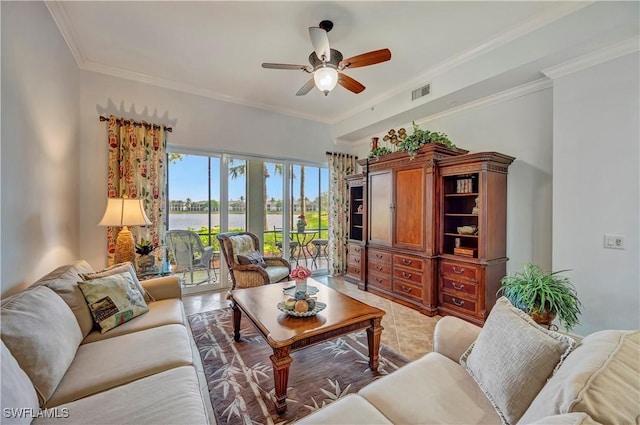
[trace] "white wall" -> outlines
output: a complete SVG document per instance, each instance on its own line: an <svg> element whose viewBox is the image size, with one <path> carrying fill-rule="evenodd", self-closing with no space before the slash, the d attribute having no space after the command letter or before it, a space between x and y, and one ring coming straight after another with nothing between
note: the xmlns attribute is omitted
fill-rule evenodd
<svg viewBox="0 0 640 425"><path fill-rule="evenodd" d="M337 151L328 125L248 107L152 86L90 72L81 72L81 141L80 173L83 177L80 189L81 204L80 209L80 254L95 267L102 267L106 260L106 230L96 226L104 211L106 200L107 153L106 142L106 123L98 121L98 116L112 114L155 122L162 122L173 127L173 132L168 134L168 142L175 146L184 146L197 149L319 162L326 162L326 151Z"/></svg>
<svg viewBox="0 0 640 425"><path fill-rule="evenodd" d="M79 91L77 66L44 4L40 2L1 2L2 59L1 210L1 237L2 255L0 283L3 296L20 289L54 268L75 259L77 251L78 219L79 155Z"/></svg>
<svg viewBox="0 0 640 425"><path fill-rule="evenodd" d="M551 268L551 239L552 195L551 191L552 171L552 89L548 88L497 103L487 102L475 107L420 122L420 128L446 133L456 145L472 152L495 151L517 158L509 168L507 212L507 254L510 260L507 264L508 273L521 270L525 262L534 262L546 270ZM403 127L411 134L411 123L396 128ZM363 149L359 156L367 156Z"/></svg>
<svg viewBox="0 0 640 425"><path fill-rule="evenodd" d="M639 248L640 186L640 156L639 54L634 53L554 80L553 221L553 269L574 269L569 275L577 288L579 296L584 306L580 325L575 331L582 334L608 328L637 329L640 325L640 252ZM626 250L603 249L604 233L625 235Z"/></svg>

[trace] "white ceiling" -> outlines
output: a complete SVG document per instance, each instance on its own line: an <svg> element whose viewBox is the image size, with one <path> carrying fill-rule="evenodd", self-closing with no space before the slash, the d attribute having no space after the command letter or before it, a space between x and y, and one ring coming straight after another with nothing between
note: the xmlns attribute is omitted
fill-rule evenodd
<svg viewBox="0 0 640 425"><path fill-rule="evenodd" d="M336 2L285 1L281 2L207 1L197 2L72 1L46 3L81 68L332 124L339 123L374 105L379 105L399 94L420 87L434 75L449 71L464 62L534 33L541 28L582 9L590 3L580 2L536 1L488 2L484 1ZM329 34L330 45L347 57L377 49L389 48L393 54L390 62L344 72L366 86L366 91L356 95L338 86L327 98L316 89L300 98L294 94L311 76L301 71L262 69L261 62L307 64L312 48L308 33L308 26L317 26L322 19L331 19L335 26ZM567 58L557 53L554 63L561 63ZM581 55L586 50L573 50Z"/></svg>

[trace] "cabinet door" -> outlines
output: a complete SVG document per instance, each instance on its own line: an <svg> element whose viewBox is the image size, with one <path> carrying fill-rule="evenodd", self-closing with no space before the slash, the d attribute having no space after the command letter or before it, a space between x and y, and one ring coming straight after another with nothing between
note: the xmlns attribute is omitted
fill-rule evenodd
<svg viewBox="0 0 640 425"><path fill-rule="evenodd" d="M424 250L425 224L425 208L432 208L432 205L425 206L425 187L424 167L395 170L395 233L394 246L417 250Z"/></svg>
<svg viewBox="0 0 640 425"><path fill-rule="evenodd" d="M391 171L386 171L382 172L369 174L369 233L371 242L386 245L391 245L392 215L392 176Z"/></svg>

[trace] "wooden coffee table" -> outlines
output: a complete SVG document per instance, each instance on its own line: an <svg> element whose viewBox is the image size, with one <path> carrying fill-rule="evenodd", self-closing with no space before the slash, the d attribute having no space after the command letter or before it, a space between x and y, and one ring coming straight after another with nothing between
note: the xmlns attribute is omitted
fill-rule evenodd
<svg viewBox="0 0 640 425"><path fill-rule="evenodd" d="M354 299L309 278L307 284L317 287L319 291L315 296L318 301L328 304L326 308L313 317L298 317L290 316L276 308L278 303L290 297L284 293L282 289L295 284L292 282L277 283L253 288L234 289L231 293L234 321L234 338L237 342L240 338L240 321L242 313L250 320L265 339L274 352L270 357L273 366L275 389L275 404L277 412L282 415L287 409L286 398L289 370L292 360L290 356L291 352L366 328L369 352L369 366L372 371L376 371L378 367L380 341L382 329L381 319L385 312Z"/></svg>

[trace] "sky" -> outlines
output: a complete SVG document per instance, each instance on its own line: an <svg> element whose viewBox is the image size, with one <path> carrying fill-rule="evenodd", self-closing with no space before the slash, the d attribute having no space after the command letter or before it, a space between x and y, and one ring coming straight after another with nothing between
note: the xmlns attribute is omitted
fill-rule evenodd
<svg viewBox="0 0 640 425"><path fill-rule="evenodd" d="M208 177L209 157L193 155L183 155L181 160L172 161L169 165L169 200L185 200L189 198L193 201L202 201L208 199ZM270 175L267 179L267 198L282 199L283 187L283 177L276 173L274 163L268 163L267 168ZM318 196L318 167L305 167L305 196L312 200ZM244 175L234 179L229 176L229 199L238 200L243 195L246 199L246 180ZM211 157L211 175L212 179L211 190L212 199L220 200L220 187L219 182L220 158ZM299 195L299 186L300 166L294 165L294 195ZM327 169L320 169L323 181L322 192L328 191L328 173ZM246 164L244 160L236 160L230 166Z"/></svg>

